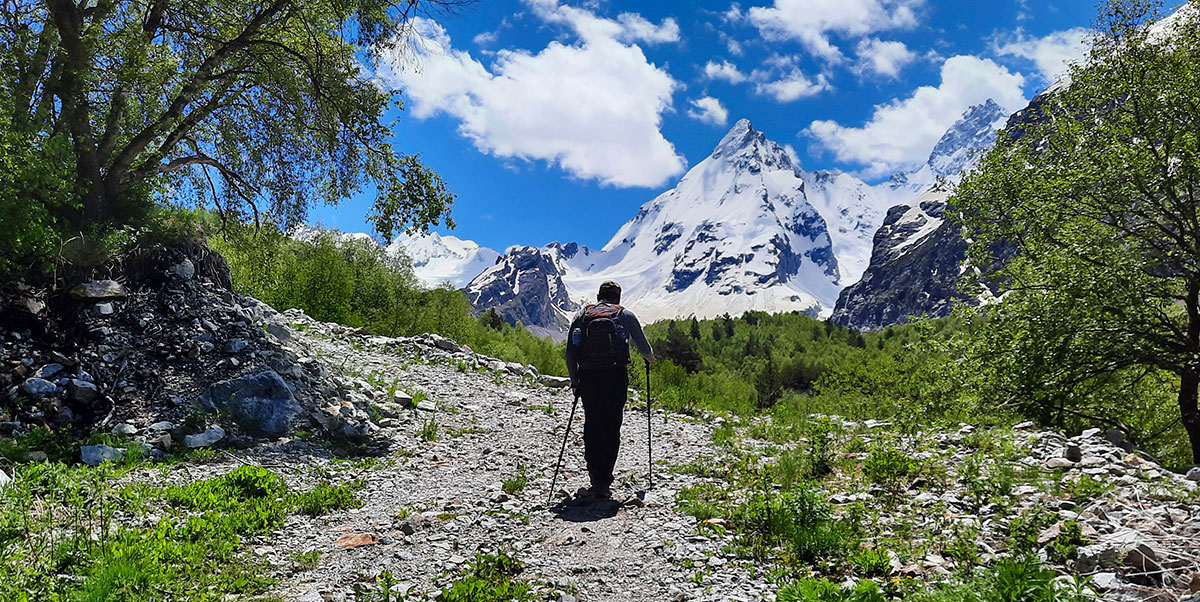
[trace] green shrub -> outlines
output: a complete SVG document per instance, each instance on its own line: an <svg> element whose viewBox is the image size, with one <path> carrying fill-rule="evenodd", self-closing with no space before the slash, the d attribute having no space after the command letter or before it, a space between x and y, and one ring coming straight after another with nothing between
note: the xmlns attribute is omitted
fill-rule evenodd
<svg viewBox="0 0 1200 602"><path fill-rule="evenodd" d="M537 600L532 587L527 581L516 579L523 569L523 563L503 552L495 554L477 554L469 565L467 574L454 582L440 592L438 599L444 602L532 602Z"/></svg>
<svg viewBox="0 0 1200 602"><path fill-rule="evenodd" d="M334 510L341 510L360 507L364 504L353 492L362 487L361 483L350 485L331 485L323 481L312 490L294 495L291 500L292 505L298 513L313 516L319 516Z"/></svg>
<svg viewBox="0 0 1200 602"><path fill-rule="evenodd" d="M917 470L917 461L903 451L893 447L881 446L873 448L863 464L863 475L872 482L883 487L893 494L904 491L907 487L910 478Z"/></svg>
<svg viewBox="0 0 1200 602"><path fill-rule="evenodd" d="M891 560L885 549L876 548L874 549L863 549L851 555L848 560L858 575L869 577L882 577L888 575L891 571Z"/></svg>
<svg viewBox="0 0 1200 602"><path fill-rule="evenodd" d="M825 579L813 578L804 578L784 585L777 593L777 602L884 602L888 599L877 583L870 581L863 581L852 587L842 586Z"/></svg>

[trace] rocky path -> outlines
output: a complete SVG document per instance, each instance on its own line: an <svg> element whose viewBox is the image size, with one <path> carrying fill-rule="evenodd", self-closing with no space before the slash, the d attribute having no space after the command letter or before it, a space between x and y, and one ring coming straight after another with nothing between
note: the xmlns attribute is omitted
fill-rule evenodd
<svg viewBox="0 0 1200 602"><path fill-rule="evenodd" d="M640 500L626 504L569 502L561 492L547 508L551 477L572 403L569 390L538 385L532 376L476 370L474 354L399 346L392 340L339 336L339 327L307 321L286 344L300 354L319 357L348 375L359 408L366 398L391 411L376 436L387 443L387 450L374 457L339 462L330 452L297 440L251 450L229 461L268 465L302 488L321 480L362 482L362 508L315 518L294 516L283 529L253 544L254 553L278 568L281 585L276 592L286 599L310 601L353 599L354 587L369 585L381 572L391 572L399 582L393 589L415 599L434 596L478 552L507 551L526 565L521 577L537 582L544 598L567 600L762 600L770 586L752 577L753 567L721 556L722 540L695 534L695 520L674 510L675 493L696 478L668 472L667 466L715 453L709 446L710 428L687 418L655 412L652 418L656 462L654 488L647 493L647 421L645 411L627 410L613 496ZM587 484L582 455L582 411L578 408L557 489L573 492ZM429 396L417 409L395 407L384 399L395 387ZM294 559L297 553L320 552L316 567L302 570ZM504 480L528 477L522 492L510 495L502 491ZM425 437L435 422L437 441ZM220 464L208 467L215 472L228 469Z"/></svg>

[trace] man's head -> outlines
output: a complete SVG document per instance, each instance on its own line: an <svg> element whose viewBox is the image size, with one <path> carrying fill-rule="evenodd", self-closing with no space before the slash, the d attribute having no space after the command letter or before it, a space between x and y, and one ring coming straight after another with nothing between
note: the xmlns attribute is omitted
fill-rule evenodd
<svg viewBox="0 0 1200 602"><path fill-rule="evenodd" d="M600 285L597 297L597 301L616 304L620 304L621 292L621 288L619 284L613 281L606 281Z"/></svg>

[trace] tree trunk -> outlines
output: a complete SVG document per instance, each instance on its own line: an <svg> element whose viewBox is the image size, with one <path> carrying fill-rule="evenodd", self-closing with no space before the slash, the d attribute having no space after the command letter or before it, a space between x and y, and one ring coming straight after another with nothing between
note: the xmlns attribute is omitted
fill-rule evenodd
<svg viewBox="0 0 1200 602"><path fill-rule="evenodd" d="M58 92L62 105L62 113L73 142L76 158L77 183L80 189L82 209L79 221L95 223L106 219L107 213L100 165L96 152L96 147L90 119L90 109L84 87L84 80L90 61L90 52L83 38L84 21L82 12L73 0L56 0L49 3L49 9L59 33L61 46L65 54Z"/></svg>
<svg viewBox="0 0 1200 602"><path fill-rule="evenodd" d="M1198 389L1200 389L1200 375L1195 372L1186 371L1182 373L1178 398L1182 423L1187 433L1191 447L1194 463L1200 464L1200 408L1198 408Z"/></svg>

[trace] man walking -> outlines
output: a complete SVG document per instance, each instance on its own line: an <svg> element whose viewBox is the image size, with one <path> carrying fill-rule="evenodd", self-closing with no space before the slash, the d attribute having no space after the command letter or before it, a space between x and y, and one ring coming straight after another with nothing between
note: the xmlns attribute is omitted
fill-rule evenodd
<svg viewBox="0 0 1200 602"><path fill-rule="evenodd" d="M613 470L620 445L620 431L628 386L629 342L633 343L648 363L654 356L636 315L620 306L621 289L617 282L607 281L600 285L596 304L585 306L572 321L565 356L573 392L582 399L585 413L584 436L586 461L591 483L591 494L598 499L610 498Z"/></svg>

